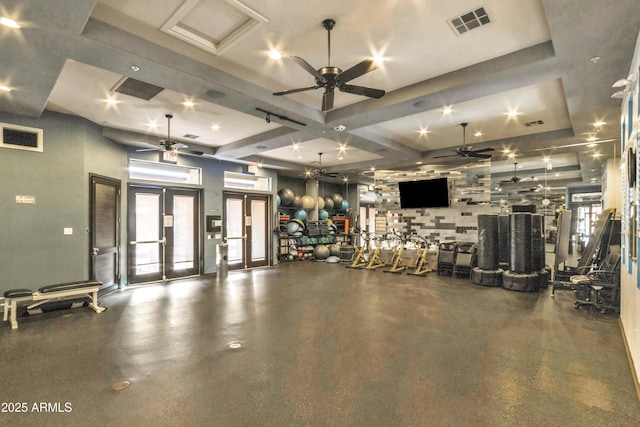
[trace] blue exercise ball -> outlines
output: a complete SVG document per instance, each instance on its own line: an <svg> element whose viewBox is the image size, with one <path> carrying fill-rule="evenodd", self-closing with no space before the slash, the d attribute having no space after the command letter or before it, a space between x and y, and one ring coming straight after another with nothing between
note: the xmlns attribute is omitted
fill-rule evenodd
<svg viewBox="0 0 640 427"><path fill-rule="evenodd" d="M342 203L341 209L344 211L348 210L349 206L349 202L347 200L343 200Z"/></svg>
<svg viewBox="0 0 640 427"><path fill-rule="evenodd" d="M276 200L278 208L281 204L281 199L279 195L276 195Z"/></svg>
<svg viewBox="0 0 640 427"><path fill-rule="evenodd" d="M323 209L319 211L319 219L322 220L327 220L329 217L329 213L325 210Z"/></svg>
<svg viewBox="0 0 640 427"><path fill-rule="evenodd" d="M294 218L299 219L303 221L305 221L307 217L307 214L305 210L301 209L298 210L294 212Z"/></svg>

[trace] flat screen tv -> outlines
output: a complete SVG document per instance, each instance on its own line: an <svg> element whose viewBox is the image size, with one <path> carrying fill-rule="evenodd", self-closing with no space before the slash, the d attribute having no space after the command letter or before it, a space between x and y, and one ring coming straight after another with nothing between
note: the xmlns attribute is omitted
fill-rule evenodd
<svg viewBox="0 0 640 427"><path fill-rule="evenodd" d="M400 202L400 207L403 209L426 208L449 207L449 191L447 177L427 180L399 182Z"/></svg>

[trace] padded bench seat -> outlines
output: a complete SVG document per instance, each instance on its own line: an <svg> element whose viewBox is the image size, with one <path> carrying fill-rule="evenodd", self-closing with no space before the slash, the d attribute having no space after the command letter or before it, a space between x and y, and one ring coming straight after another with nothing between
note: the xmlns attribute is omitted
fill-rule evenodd
<svg viewBox="0 0 640 427"><path fill-rule="evenodd" d="M17 307L19 303L33 303L26 308L31 309L50 302L61 301L83 297L90 298L89 308L93 309L97 314L102 312L107 309L98 305L97 293L102 285L101 281L78 281L44 286L35 292L28 289L18 289L8 290L4 292L5 302L3 321L10 320L12 329L18 329L17 316Z"/></svg>

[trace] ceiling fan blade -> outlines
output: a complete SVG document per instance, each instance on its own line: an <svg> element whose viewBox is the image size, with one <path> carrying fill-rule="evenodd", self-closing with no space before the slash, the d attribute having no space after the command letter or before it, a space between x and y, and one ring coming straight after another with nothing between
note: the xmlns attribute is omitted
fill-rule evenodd
<svg viewBox="0 0 640 427"><path fill-rule="evenodd" d="M307 61L300 57L292 55L289 58L296 62L298 65L305 69L305 70L316 78L322 80L323 78L322 74L321 74L308 63Z"/></svg>
<svg viewBox="0 0 640 427"><path fill-rule="evenodd" d="M180 151L179 149L179 153L189 154L193 155L202 156L204 153L202 151L190 150L181 149Z"/></svg>
<svg viewBox="0 0 640 427"><path fill-rule="evenodd" d="M273 93L274 96L278 96L287 95L299 92L317 89L321 86L313 86L309 87L301 88L289 90Z"/></svg>
<svg viewBox="0 0 640 427"><path fill-rule="evenodd" d="M334 95L335 93L333 89L327 89L324 94L323 96L322 105L322 111L328 111L332 109L334 104Z"/></svg>
<svg viewBox="0 0 640 427"><path fill-rule="evenodd" d="M452 155L445 155L430 157L433 158L447 158L458 157L457 153Z"/></svg>
<svg viewBox="0 0 640 427"><path fill-rule="evenodd" d="M157 151L160 149L158 148L146 148L142 149L136 149L136 152L142 152L153 151Z"/></svg>
<svg viewBox="0 0 640 427"><path fill-rule="evenodd" d="M494 148L490 148L491 147L487 148L480 149L474 150L472 150L472 153L482 153L492 151L494 151Z"/></svg>
<svg viewBox="0 0 640 427"><path fill-rule="evenodd" d="M346 84L338 86L340 91L369 97L378 99L385 95L385 91L383 90L371 88L361 86L349 85Z"/></svg>
<svg viewBox="0 0 640 427"><path fill-rule="evenodd" d="M170 148L175 149L185 149L189 147L186 144L177 142L179 143L172 143L170 146Z"/></svg>
<svg viewBox="0 0 640 427"><path fill-rule="evenodd" d="M492 155L487 154L483 154L476 152L471 152L467 154L468 157L472 157L476 158L487 159L492 157Z"/></svg>
<svg viewBox="0 0 640 427"><path fill-rule="evenodd" d="M366 59L336 76L336 80L337 80L343 83L347 82L379 68L375 61L370 59Z"/></svg>

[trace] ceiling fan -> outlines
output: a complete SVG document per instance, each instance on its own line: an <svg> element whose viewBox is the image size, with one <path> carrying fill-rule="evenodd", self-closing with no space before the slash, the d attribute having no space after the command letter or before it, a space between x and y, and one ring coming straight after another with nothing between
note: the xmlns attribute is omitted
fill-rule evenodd
<svg viewBox="0 0 640 427"><path fill-rule="evenodd" d="M517 183L523 181L525 181L529 178L523 178L518 176L517 173L517 167L518 163L516 161L514 164L514 176L507 180L503 180L499 182L504 183Z"/></svg>
<svg viewBox="0 0 640 427"><path fill-rule="evenodd" d="M185 144L171 139L170 132L170 123L173 116L172 114L164 114L167 119L167 138L160 140L158 147L148 148L135 150L139 152L146 151L158 150L164 152L172 153L175 155L182 153L196 155L200 156L204 153L200 151L188 150L188 146Z"/></svg>
<svg viewBox="0 0 640 427"><path fill-rule="evenodd" d="M305 179L316 179L326 177L334 178L338 176L338 173L327 172L322 166L322 152L318 153L319 157L319 167L315 169L311 169L306 171L304 175Z"/></svg>
<svg viewBox="0 0 640 427"><path fill-rule="evenodd" d="M334 103L334 97L336 88L340 91L373 98L380 98L385 95L385 90L347 84L347 82L379 68L379 66L373 59L367 59L344 71L337 67L331 66L331 38L330 34L335 24L335 20L331 19L325 19L322 23L328 34L328 65L317 70L312 67L307 61L302 58L295 56L289 57L303 68L315 78L315 85L313 86L289 90L273 93L274 96L280 96L309 90L313 90L321 88L325 89L322 102L322 112L332 110Z"/></svg>
<svg viewBox="0 0 640 427"><path fill-rule="evenodd" d="M460 125L463 129L463 145L454 150L456 155L435 156L434 158L456 157L471 158L488 159L492 157L492 155L486 153L494 150L494 148L485 148L473 150L471 146L466 146L466 128L468 125L468 123L461 123Z"/></svg>

